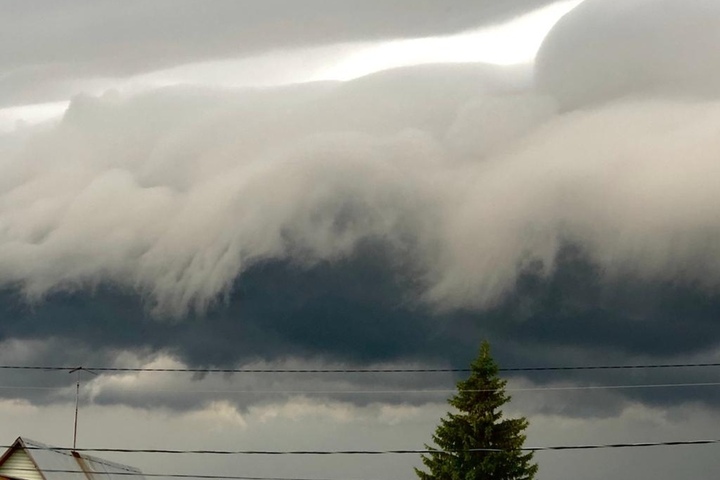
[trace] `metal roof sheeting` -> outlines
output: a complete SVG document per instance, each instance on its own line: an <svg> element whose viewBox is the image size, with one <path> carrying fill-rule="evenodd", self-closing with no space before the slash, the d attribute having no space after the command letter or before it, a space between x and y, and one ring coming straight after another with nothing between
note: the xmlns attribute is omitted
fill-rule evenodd
<svg viewBox="0 0 720 480"><path fill-rule="evenodd" d="M142 472L136 468L80 453L57 449L51 446L25 438L19 437L11 449L16 449L14 453L6 457L0 469L15 456L23 452L28 455L38 470L24 472L15 470L4 474L19 478L29 480L36 480L40 471L45 480L80 480L84 478L92 480L133 480L137 479L144 480Z"/></svg>

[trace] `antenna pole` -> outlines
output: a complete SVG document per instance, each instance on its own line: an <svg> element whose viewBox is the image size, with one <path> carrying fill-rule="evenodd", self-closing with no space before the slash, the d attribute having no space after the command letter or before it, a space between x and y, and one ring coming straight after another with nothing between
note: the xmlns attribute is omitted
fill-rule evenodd
<svg viewBox="0 0 720 480"><path fill-rule="evenodd" d="M75 424L73 428L73 452L77 446L77 420L78 408L80 404L80 370L85 370L81 367L73 368L69 373L75 373Z"/></svg>
<svg viewBox="0 0 720 480"><path fill-rule="evenodd" d="M87 372L93 375L97 375L96 373L81 366L75 368L70 370L68 373L76 373L76 395L75 410L74 419L73 442L73 451L77 450L76 449L77 433L78 419L79 402L80 380L80 375L81 371Z"/></svg>
<svg viewBox="0 0 720 480"><path fill-rule="evenodd" d="M73 452L76 448L77 432L78 419L79 401L80 379L80 372L84 367L79 367L70 371L69 373L76 373L76 397L74 419L73 442Z"/></svg>

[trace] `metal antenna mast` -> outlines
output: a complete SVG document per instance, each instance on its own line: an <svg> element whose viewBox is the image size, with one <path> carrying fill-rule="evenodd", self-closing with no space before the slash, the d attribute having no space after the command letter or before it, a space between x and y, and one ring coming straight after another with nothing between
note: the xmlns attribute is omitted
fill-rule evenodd
<svg viewBox="0 0 720 480"><path fill-rule="evenodd" d="M83 371L90 373L93 375L97 375L97 374L80 366L69 371L69 374L76 373L76 395L75 410L74 419L73 442L73 452L76 448L77 433L78 417L79 403L80 381L80 372Z"/></svg>

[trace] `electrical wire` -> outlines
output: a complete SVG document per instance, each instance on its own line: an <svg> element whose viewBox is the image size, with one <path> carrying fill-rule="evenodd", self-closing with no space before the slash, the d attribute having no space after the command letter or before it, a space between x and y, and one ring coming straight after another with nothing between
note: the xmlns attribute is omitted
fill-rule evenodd
<svg viewBox="0 0 720 480"><path fill-rule="evenodd" d="M43 468L42 473L74 473L79 474L85 477L88 475L94 476L98 475L103 476L130 476L180 478L216 479L229 480L351 480L345 478L285 477L252 476L236 475L191 474L173 473L158 473L160 472L147 473L133 470L117 471L112 472L74 469L49 469ZM15 472L38 472L37 468L15 467L11 469Z"/></svg>
<svg viewBox="0 0 720 480"><path fill-rule="evenodd" d="M184 450L96 448L76 449L57 447L24 446L30 450L52 450L66 452L71 451L82 452L176 454L248 455L380 455L403 454L450 454L470 452L499 453L504 451L500 449L470 449L462 451L447 451L428 449L400 450L347 450L325 451L239 451L217 450ZM110 473L102 471L89 471L65 469L43 469L43 473L74 473L86 477L88 473L92 476L102 475L155 478L171 478L188 479L193 478L207 480L348 480L350 479L327 478L279 477L265 477L237 475L188 474L174 473L145 473L137 471L114 471ZM652 442L573 445L566 445L531 447L523 447L518 450L537 452L583 450L641 448L658 447L695 446L703 445L720 444L720 439L701 440ZM16 468L15 471L35 472L35 469L23 468ZM5 446L0 448L10 448L10 446Z"/></svg>
<svg viewBox="0 0 720 480"><path fill-rule="evenodd" d="M102 471L88 471L64 469L42 469L42 473L75 473L87 477L88 474L92 476L108 476L112 477L117 476L138 476L150 478L155 478L159 477L168 478L189 478L215 480L349 480L351 479L339 478L275 477L240 476L234 475L187 474L171 473L148 473L129 471L120 472L114 471L110 473ZM37 472L37 469L23 468L13 468L13 471L20 472Z"/></svg>
<svg viewBox="0 0 720 480"><path fill-rule="evenodd" d="M124 392L153 393L216 394L259 395L277 394L300 395L333 395L402 394L442 394L455 393L458 389L421 389L361 390L246 390L220 389L168 389L146 388L130 388L122 387L118 389ZM695 383L630 384L608 385L584 385L525 387L511 387L502 389L507 392L565 391L621 389L682 388L720 386L720 382L698 382ZM0 385L0 390L66 390L71 387L65 386L51 387ZM497 389L464 389L465 392L491 392ZM111 386L109 390L114 390Z"/></svg>
<svg viewBox="0 0 720 480"><path fill-rule="evenodd" d="M282 369L230 368L226 369L218 368L161 368L139 367L82 367L83 370L89 370L99 372L125 372L129 373L154 372L197 373L266 373L270 374L293 373L306 373L310 374L319 373L455 373L472 372L470 368L395 368L361 369L346 368L332 369ZM720 367L720 362L704 363L652 364L618 365L553 366L525 367L499 368L499 372L526 372L549 371L594 370L652 369ZM12 365L0 365L0 370L28 370L51 371L70 371L80 367L74 366L34 366Z"/></svg>
<svg viewBox="0 0 720 480"><path fill-rule="evenodd" d="M50 450L67 452L108 453L172 454L213 455L268 455L272 456L289 455L295 456L310 455L391 455L414 454L451 454L473 452L504 452L504 449L480 448L461 450L412 449L374 450L213 450L209 449L197 450L167 449L98 448L43 447L37 446L25 446L30 450ZM690 446L720 444L720 439L707 439L703 440L687 440L656 442L646 442L624 443L574 445L566 445L523 447L517 450L534 452L547 451L588 450L601 449L638 448L668 446ZM10 446L5 446L0 448L10 448Z"/></svg>

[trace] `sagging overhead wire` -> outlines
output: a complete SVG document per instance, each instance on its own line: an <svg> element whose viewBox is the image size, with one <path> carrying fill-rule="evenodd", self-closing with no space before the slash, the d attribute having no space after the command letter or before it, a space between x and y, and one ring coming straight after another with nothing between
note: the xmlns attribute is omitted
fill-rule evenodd
<svg viewBox="0 0 720 480"><path fill-rule="evenodd" d="M347 450L325 451L240 451L218 450L180 450L96 448L74 449L52 447L56 451L103 452L166 454L199 454L222 455L387 455L443 453L452 454L468 452L487 452L492 453L503 452L499 449L469 449L465 451L411 450ZM551 446L531 447L525 447L520 450L534 452L609 449L616 449L660 447L694 446L720 444L720 439L702 440L653 442ZM124 472L112 472L113 476L141 477L150 478L171 478L188 479L193 478L207 480L351 480L344 478L267 477L232 475L193 474L171 473L146 473L130 471ZM87 472L79 470L61 469L43 469L47 473L54 473L77 474L85 478ZM15 468L16 471L37 471L33 469ZM94 475L102 475L108 472L88 472ZM27 446L28 449L43 449L43 447L35 447ZM0 448L9 448L7 445Z"/></svg>
<svg viewBox="0 0 720 480"><path fill-rule="evenodd" d="M351 480L346 478L318 478L296 477L267 477L249 476L227 475L197 474L163 473L148 473L128 471L114 471L109 475L113 477L119 476L154 478L173 478L192 479L215 480ZM53 473L76 474L83 478L87 478L87 474L94 476L106 477L109 473L102 471L87 471L64 469L42 469L43 473ZM13 471L20 472L32 472L36 473L37 469L23 468L13 468Z"/></svg>
<svg viewBox="0 0 720 480"><path fill-rule="evenodd" d="M190 394L222 394L255 395L283 394L292 395L335 395L408 394L448 394L457 392L457 389L392 389L348 390L294 390L282 389L266 390L262 389L252 390L222 389L186 389L132 388L111 386L108 390L134 391L140 393L156 393L160 392ZM573 385L526 387L510 387L503 389L508 392L564 391L594 390L633 389L684 388L720 386L720 382L698 382L694 383L629 384L605 385ZM58 386L54 387L9 385L0 385L0 390L65 390L69 387ZM494 391L493 389L466 389L467 392L485 392Z"/></svg>
<svg viewBox="0 0 720 480"><path fill-rule="evenodd" d="M441 453L452 454L472 452L505 452L503 449L483 448L460 450L410 449L376 450L223 450L205 449L199 450L167 449L106 448L86 448L52 447L51 450L68 452L73 451L91 453L115 453L189 455L265 455L273 456L282 455L302 456L307 455L396 455ZM638 448L672 446L691 446L720 444L720 439L705 439L703 440L688 440L653 442L618 443L602 444L567 445L523 447L519 450L536 452L549 451L592 450L601 449ZM47 450L47 447L33 446L25 447L31 450ZM6 449L11 446L1 446Z"/></svg>
<svg viewBox="0 0 720 480"><path fill-rule="evenodd" d="M226 368L162 368L140 367L98 367L91 366L82 368L98 372L125 372L129 373L152 372L203 373L265 373L269 374L296 373L320 374L339 373L456 373L471 372L470 368L370 368L366 369L360 368L296 369ZM720 367L720 362L709 362L705 363L650 364L618 365L551 366L499 368L499 372L527 372L550 371L597 370L659 369ZM14 365L0 365L0 370L68 371L80 368L77 366L36 366Z"/></svg>

